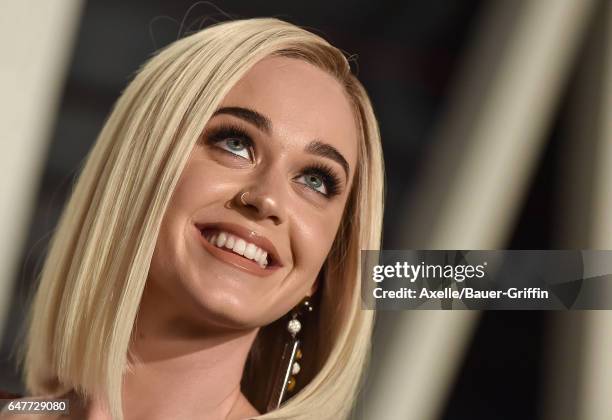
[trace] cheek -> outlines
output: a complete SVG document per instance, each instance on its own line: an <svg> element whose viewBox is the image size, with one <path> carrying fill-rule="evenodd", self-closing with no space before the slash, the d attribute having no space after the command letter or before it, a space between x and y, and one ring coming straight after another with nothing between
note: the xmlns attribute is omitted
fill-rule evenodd
<svg viewBox="0 0 612 420"><path fill-rule="evenodd" d="M304 217L302 222L296 224L295 238L300 238L300 240L294 241L296 245L295 253L296 257L295 264L296 268L306 273L312 281L325 261L333 244L340 221L340 215L335 214L324 217Z"/></svg>
<svg viewBox="0 0 612 420"><path fill-rule="evenodd" d="M219 191L223 189L227 181L223 181L222 176L215 171L210 169L210 164L193 159L189 161L182 174L176 186L169 204L169 209L182 214L187 217L191 216L199 207L206 204L202 202L207 198L213 199Z"/></svg>

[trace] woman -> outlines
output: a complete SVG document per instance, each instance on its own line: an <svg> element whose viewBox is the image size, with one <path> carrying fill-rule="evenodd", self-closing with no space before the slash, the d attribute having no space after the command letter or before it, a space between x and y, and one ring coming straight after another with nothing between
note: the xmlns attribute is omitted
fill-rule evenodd
<svg viewBox="0 0 612 420"><path fill-rule="evenodd" d="M55 234L34 302L24 362L27 388L32 395L65 396L73 401L73 418L106 419L235 419L252 418L341 419L349 414L367 358L374 312L360 309L359 250L379 248L383 205L383 164L377 125L366 93L353 75L343 54L316 35L277 19L251 19L220 24L175 42L151 59L140 71L118 101L84 167Z"/></svg>

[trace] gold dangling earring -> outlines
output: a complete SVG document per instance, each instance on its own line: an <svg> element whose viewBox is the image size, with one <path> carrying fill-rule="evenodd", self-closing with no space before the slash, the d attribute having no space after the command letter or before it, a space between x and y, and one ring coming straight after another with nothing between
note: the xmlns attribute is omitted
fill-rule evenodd
<svg viewBox="0 0 612 420"><path fill-rule="evenodd" d="M304 313L314 311L308 295L291 313L291 318L288 322L287 326L287 330L289 334L288 341L285 343L278 372L272 389L272 393L267 406L267 412L279 408L288 394L292 393L295 388L297 381L296 376L301 370L300 361L303 356L301 349L301 341L296 335L301 331L302 325L298 317Z"/></svg>

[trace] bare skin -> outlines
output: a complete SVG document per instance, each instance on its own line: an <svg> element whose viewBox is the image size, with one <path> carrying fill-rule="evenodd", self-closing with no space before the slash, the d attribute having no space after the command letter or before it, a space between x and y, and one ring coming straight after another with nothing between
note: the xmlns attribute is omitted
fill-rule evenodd
<svg viewBox="0 0 612 420"><path fill-rule="evenodd" d="M126 420L158 420L171 418L208 420L247 419L259 414L240 390L240 382L248 352L259 329L286 314L305 296L311 295L317 290L316 278L331 248L343 214L355 171L358 133L352 108L342 87L332 76L304 61L289 58L269 57L256 64L223 100L218 112L207 124L202 138L192 152L166 211L156 246L130 349L133 369L124 376L123 409ZM254 270L240 268L205 245L198 226L219 223L236 225L267 239L276 251L275 268L262 275ZM108 411L101 401L95 399L87 405L87 420L111 420ZM336 158L313 153L313 141L326 144L337 152ZM263 125L241 112L235 112L236 108L252 110L265 118ZM227 134L227 127L238 128L245 135ZM243 204L239 198L246 190L248 194Z"/></svg>

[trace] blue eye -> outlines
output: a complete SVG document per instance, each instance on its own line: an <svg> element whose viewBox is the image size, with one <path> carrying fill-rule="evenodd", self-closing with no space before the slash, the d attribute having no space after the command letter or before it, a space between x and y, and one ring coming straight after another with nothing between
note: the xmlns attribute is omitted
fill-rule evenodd
<svg viewBox="0 0 612 420"><path fill-rule="evenodd" d="M245 159L251 160L251 155L249 145L244 139L240 138L228 138L219 141L215 143L215 146L241 157Z"/></svg>
<svg viewBox="0 0 612 420"><path fill-rule="evenodd" d="M301 183L306 185L312 189L326 196L328 195L327 188L324 181L321 176L314 174L309 173L299 177L298 180L304 180Z"/></svg>
<svg viewBox="0 0 612 420"><path fill-rule="evenodd" d="M209 132L206 137L207 143L226 152L247 160L252 161L254 156L254 151L253 143L250 137L242 128L234 126L223 126Z"/></svg>
<svg viewBox="0 0 612 420"><path fill-rule="evenodd" d="M339 178L329 166L321 163L316 163L303 169L302 174L296 180L297 182L305 185L309 188L327 198L330 198L339 194L341 182Z"/></svg>

